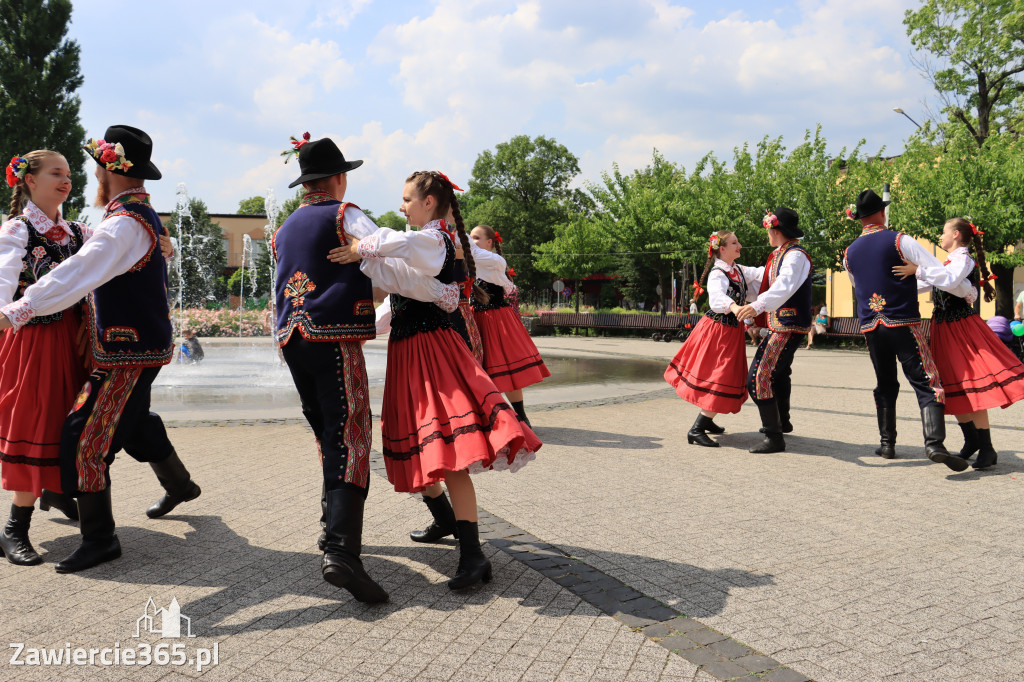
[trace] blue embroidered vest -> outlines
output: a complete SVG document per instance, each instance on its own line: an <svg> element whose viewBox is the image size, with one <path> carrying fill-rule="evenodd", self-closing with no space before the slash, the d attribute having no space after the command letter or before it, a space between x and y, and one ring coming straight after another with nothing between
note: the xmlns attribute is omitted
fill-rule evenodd
<svg viewBox="0 0 1024 682"><path fill-rule="evenodd" d="M390 341L396 341L413 336L418 333L448 328L456 329L453 319L462 325L463 329L460 333L469 345L468 335L464 330L464 322L458 309L449 314L434 303L419 301L397 294L391 294L391 303L392 315ZM442 231L445 236L446 257L440 272L434 277L442 283L449 284L456 281L455 270L455 248L450 238Z"/></svg>
<svg viewBox="0 0 1024 682"><path fill-rule="evenodd" d="M99 286L90 296L90 325L94 365L100 368L125 367L157 367L169 363L172 357L173 344L167 288L168 284L167 267L159 249L159 235L165 233L161 221L149 202L149 194L141 193L125 195L107 209L103 219L121 215L134 219L147 231L153 242L144 256L128 271Z"/></svg>
<svg viewBox="0 0 1024 682"><path fill-rule="evenodd" d="M901 280L893 274L892 267L906 264L898 247L899 233L888 229L866 229L847 249L845 259L847 270L853 275L858 314L863 332L874 330L879 324L888 327L906 326L920 322L916 278L910 277Z"/></svg>
<svg viewBox="0 0 1024 682"><path fill-rule="evenodd" d="M729 277L729 273L722 268L716 267L712 269L725 273L728 283L727 294L737 305L742 306L746 305L746 300L747 292L746 281L741 272L739 281L738 282ZM705 314L705 316L721 324L732 327L739 327L739 322L734 313L718 313L709 309Z"/></svg>
<svg viewBox="0 0 1024 682"><path fill-rule="evenodd" d="M80 226L73 222L67 222L73 234L66 245L58 244L36 230L26 216L17 216L26 226L28 235L22 269L19 275L17 288L12 300L18 300L22 298L26 289L33 284L41 277L78 251L82 246L84 240ZM47 324L62 320L65 310L50 315L33 317L25 324Z"/></svg>
<svg viewBox="0 0 1024 682"><path fill-rule="evenodd" d="M308 341L329 342L370 339L376 336L374 305L371 280L360 269L358 263L341 264L329 262L326 256L331 249L350 243L344 229L344 211L351 203L342 203L322 192L309 192L301 205L274 234L272 246L277 266L276 296L276 337L280 347L286 345L295 331Z"/></svg>
<svg viewBox="0 0 1024 682"><path fill-rule="evenodd" d="M796 289L787 301L774 311L767 311L754 322L759 326L766 327L775 332L806 333L810 330L812 319L812 285L810 273ZM792 242L773 251L764 270L761 291L766 291L775 281L786 255L795 250L801 252L810 262L810 255L796 242ZM810 271L814 271L812 262Z"/></svg>

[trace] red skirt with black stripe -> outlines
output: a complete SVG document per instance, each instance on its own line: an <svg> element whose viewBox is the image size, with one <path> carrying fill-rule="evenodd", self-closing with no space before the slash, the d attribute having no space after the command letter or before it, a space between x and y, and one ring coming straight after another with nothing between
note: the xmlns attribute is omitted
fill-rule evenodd
<svg viewBox="0 0 1024 682"><path fill-rule="evenodd" d="M669 365L664 375L665 380L674 387L680 397L706 411L717 413L738 413L748 396L746 388L747 369L744 324L735 327L722 324L704 316L698 323Z"/></svg>
<svg viewBox="0 0 1024 682"><path fill-rule="evenodd" d="M3 489L13 491L30 492L39 497L43 488L61 493L58 453L63 424L87 375L77 350L77 340L80 327L77 310L65 310L61 320L52 323L24 325L17 333L7 330L0 334L0 473Z"/></svg>
<svg viewBox="0 0 1024 682"><path fill-rule="evenodd" d="M931 329L931 349L945 393L945 414L958 415L998 407L1004 408L1024 398L1024 366L976 313L960 320L945 322L933 322Z"/></svg>
<svg viewBox="0 0 1024 682"><path fill-rule="evenodd" d="M483 367L498 388L504 392L520 389L540 382L550 374L536 346L532 341L521 320L510 306L474 312L483 343Z"/></svg>
<svg viewBox="0 0 1024 682"><path fill-rule="evenodd" d="M534 458L542 443L526 423L520 420L457 333L451 329L437 329L389 342L384 396L381 419L383 453L389 480L398 492L416 492L443 480L445 471L467 470L471 473L508 469L516 471Z"/></svg>

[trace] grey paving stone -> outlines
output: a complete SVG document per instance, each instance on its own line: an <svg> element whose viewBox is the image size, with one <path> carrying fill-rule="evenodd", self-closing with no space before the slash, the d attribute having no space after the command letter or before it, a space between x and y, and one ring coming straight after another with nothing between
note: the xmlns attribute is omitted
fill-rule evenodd
<svg viewBox="0 0 1024 682"><path fill-rule="evenodd" d="M679 655L694 664L703 666L713 663L720 663L726 661L723 657L705 648L697 648L678 652Z"/></svg>

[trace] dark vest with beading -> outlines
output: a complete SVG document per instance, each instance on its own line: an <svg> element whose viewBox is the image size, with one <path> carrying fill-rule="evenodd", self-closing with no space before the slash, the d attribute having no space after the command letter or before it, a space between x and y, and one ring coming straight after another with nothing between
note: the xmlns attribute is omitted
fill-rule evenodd
<svg viewBox="0 0 1024 682"><path fill-rule="evenodd" d="M858 314L862 332L872 331L879 325L890 327L906 326L920 322L920 314L916 278L910 277L899 279L892 271L892 267L905 264L898 242L900 233L887 229L870 229L865 231L847 248L845 259L847 270L853 275Z"/></svg>
<svg viewBox="0 0 1024 682"><path fill-rule="evenodd" d="M747 292L746 281L741 271L740 277L738 282L732 279L727 271L719 267L714 267L713 270L717 270L725 274L728 284L726 293L733 302L740 306L746 305ZM705 316L721 324L732 327L737 327L739 322L734 313L720 313L709 310L705 312Z"/></svg>
<svg viewBox="0 0 1024 682"><path fill-rule="evenodd" d="M153 241L148 251L132 268L95 289L90 296L90 320L94 365L101 368L126 367L157 367L170 363L173 352L173 343L168 296L168 279L167 266L159 248L159 235L166 233L157 214L150 204L148 193L124 195L107 209L104 220L116 216L127 216L139 223Z"/></svg>
<svg viewBox="0 0 1024 682"><path fill-rule="evenodd" d="M329 261L326 256L331 249L350 243L344 229L344 211L352 203L342 203L326 195L311 193L275 233L271 242L276 264L276 338L280 347L286 345L295 331L308 341L329 342L375 338L375 312L371 280L360 270L359 263L338 264Z"/></svg>
<svg viewBox="0 0 1024 682"><path fill-rule="evenodd" d="M394 293L390 297L392 313L390 340L395 341L411 337L418 333L432 331L438 329L454 329L452 318L460 314L457 310L450 314L434 303L419 301ZM456 281L455 270L455 249L450 237L441 230L446 251L444 264L435 278L443 284L449 284Z"/></svg>
<svg viewBox="0 0 1024 682"><path fill-rule="evenodd" d="M500 285L485 281L479 278L475 281L490 297L488 303L480 303L474 297L473 304L473 309L478 312L497 309L510 306L510 304L505 298L504 288Z"/></svg>
<svg viewBox="0 0 1024 682"><path fill-rule="evenodd" d="M757 326L766 327L774 332L807 333L810 329L812 318L812 284L810 275L813 270L813 264L807 251L796 242L781 246L772 253L764 270L761 291L767 290L775 281L786 256L793 251L801 252L811 263L811 269L805 279L777 310L765 312L754 321Z"/></svg>
<svg viewBox="0 0 1024 682"><path fill-rule="evenodd" d="M933 311L932 320L936 323L944 323L958 321L977 314L973 307L963 298L934 287L932 293ZM976 269L972 269L967 279L976 289L979 280Z"/></svg>
<svg viewBox="0 0 1024 682"><path fill-rule="evenodd" d="M17 288L12 300L18 300L22 298L26 289L47 273L75 253L82 247L84 239L81 228L77 223L67 222L72 232L68 244L60 245L37 231L26 216L20 215L15 217L26 225L28 235L22 269L19 275ZM49 324L63 319L64 310L49 315L33 317L25 324Z"/></svg>

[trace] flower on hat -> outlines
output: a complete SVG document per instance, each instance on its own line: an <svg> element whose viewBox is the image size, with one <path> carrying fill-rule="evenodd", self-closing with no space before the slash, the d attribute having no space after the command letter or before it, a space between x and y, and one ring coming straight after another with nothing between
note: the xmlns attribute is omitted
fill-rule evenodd
<svg viewBox="0 0 1024 682"><path fill-rule="evenodd" d="M126 159L124 149L121 143L112 144L102 139L96 140L90 138L85 147L86 151L92 155L95 159L105 166L108 171L128 171L134 164Z"/></svg>
<svg viewBox="0 0 1024 682"><path fill-rule="evenodd" d="M6 169L6 179L9 187L14 187L19 180L23 179L29 168L29 161L22 157L14 156L10 161Z"/></svg>
<svg viewBox="0 0 1024 682"><path fill-rule="evenodd" d="M287 164L293 156L298 156L300 148L312 140L309 131L303 133L301 140L294 136L290 136L290 142L293 148L282 151L280 155L285 157L285 163Z"/></svg>
<svg viewBox="0 0 1024 682"><path fill-rule="evenodd" d="M845 209L845 213L848 219L853 220L858 219L857 212L855 204L851 204Z"/></svg>
<svg viewBox="0 0 1024 682"><path fill-rule="evenodd" d="M776 215L772 213L766 208L766 215L762 222L764 229L771 229L779 226L779 220Z"/></svg>

